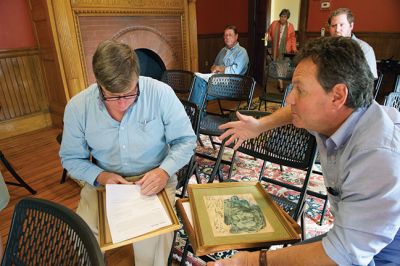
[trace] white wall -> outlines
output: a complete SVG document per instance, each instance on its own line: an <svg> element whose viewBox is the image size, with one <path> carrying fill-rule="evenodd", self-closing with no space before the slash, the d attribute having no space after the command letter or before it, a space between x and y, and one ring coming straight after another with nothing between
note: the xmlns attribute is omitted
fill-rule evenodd
<svg viewBox="0 0 400 266"><path fill-rule="evenodd" d="M294 26L295 30L298 30L298 26L300 11L300 4L301 0L272 0L271 3L271 12L270 14L271 18L271 22L279 19L279 14L283 8L289 9L291 14L289 20Z"/></svg>

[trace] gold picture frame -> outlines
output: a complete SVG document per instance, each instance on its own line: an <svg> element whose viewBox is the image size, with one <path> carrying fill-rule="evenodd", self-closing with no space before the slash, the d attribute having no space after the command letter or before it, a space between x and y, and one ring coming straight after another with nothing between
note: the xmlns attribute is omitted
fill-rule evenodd
<svg viewBox="0 0 400 266"><path fill-rule="evenodd" d="M109 250L129 244L133 243L153 237L159 235L174 231L180 228L180 225L177 217L171 205L165 190L163 190L157 194L158 198L159 198L171 221L171 225L166 226L150 232L121 242L115 243L112 242L109 226L107 219L106 204L106 193L104 189L96 191L98 192L99 220L99 240L100 248L103 252Z"/></svg>
<svg viewBox="0 0 400 266"><path fill-rule="evenodd" d="M223 183L201 184L189 185L188 189L191 211L193 219L193 232L196 238L191 240L192 246L195 246L199 253L206 253L232 249L241 249L257 247L264 247L275 244L290 244L300 241L297 223L292 219L283 213L280 209L274 202L259 182L227 182Z"/></svg>

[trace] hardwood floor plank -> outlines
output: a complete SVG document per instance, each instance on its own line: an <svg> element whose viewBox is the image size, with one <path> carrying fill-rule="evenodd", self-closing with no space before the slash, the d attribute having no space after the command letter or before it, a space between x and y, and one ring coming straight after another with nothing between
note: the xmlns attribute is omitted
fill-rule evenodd
<svg viewBox="0 0 400 266"><path fill-rule="evenodd" d="M59 145L56 140L56 136L60 133L60 129L48 128L42 130L31 132L18 136L0 140L0 149L6 158L20 176L33 188L38 192L34 197L46 199L56 202L69 208L75 211L79 200L80 187L73 181L69 179L63 184L59 184L63 169L61 165L59 155ZM3 244L5 244L7 239L12 216L15 204L23 198L32 196L25 188L9 185L7 185L10 195L10 201L7 207L1 212L0 219L0 232ZM1 163L0 168L5 180L15 182L15 180Z"/></svg>

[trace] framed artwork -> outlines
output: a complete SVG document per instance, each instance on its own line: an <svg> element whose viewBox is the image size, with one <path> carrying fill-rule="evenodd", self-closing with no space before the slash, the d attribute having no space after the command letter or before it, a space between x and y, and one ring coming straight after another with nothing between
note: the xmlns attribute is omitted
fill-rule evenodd
<svg viewBox="0 0 400 266"><path fill-rule="evenodd" d="M133 238L123 241L117 243L113 243L112 240L108 222L107 220L106 199L106 194L104 188L98 190L99 221L99 240L100 248L103 252L109 250L129 244L133 243L149 238L159 235L174 231L180 228L180 225L176 215L171 205L165 190L163 190L157 194L158 198L159 198L171 221L171 225L166 226ZM149 221L137 221L145 223Z"/></svg>
<svg viewBox="0 0 400 266"><path fill-rule="evenodd" d="M193 232L196 238L191 240L191 242L196 241L195 247L202 252L212 252L230 249L239 249L257 247L265 247L274 244L288 244L297 242L301 239L297 230L298 225L289 217L275 204L259 182L236 182L234 183L218 183L189 185L189 197L191 213L193 221Z"/></svg>

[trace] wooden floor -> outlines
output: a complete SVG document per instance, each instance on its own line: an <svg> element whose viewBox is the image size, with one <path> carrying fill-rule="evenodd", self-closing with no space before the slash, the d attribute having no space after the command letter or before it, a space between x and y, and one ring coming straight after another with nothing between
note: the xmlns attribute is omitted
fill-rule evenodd
<svg viewBox="0 0 400 266"><path fill-rule="evenodd" d="M62 172L62 168L58 154L59 150L59 145L55 137L60 133L59 129L49 128L6 139L0 140L0 149L17 172L31 187L37 191L36 195L31 195L25 188L9 185L7 186L10 194L10 201L7 207L1 212L0 219L0 231L3 243L5 245L8 234L11 219L15 204L24 197L32 196L47 199L61 204L75 211L78 203L80 188L75 182L69 180L63 184L59 183ZM15 182L15 180L5 168L2 163L0 168L5 180Z"/></svg>

